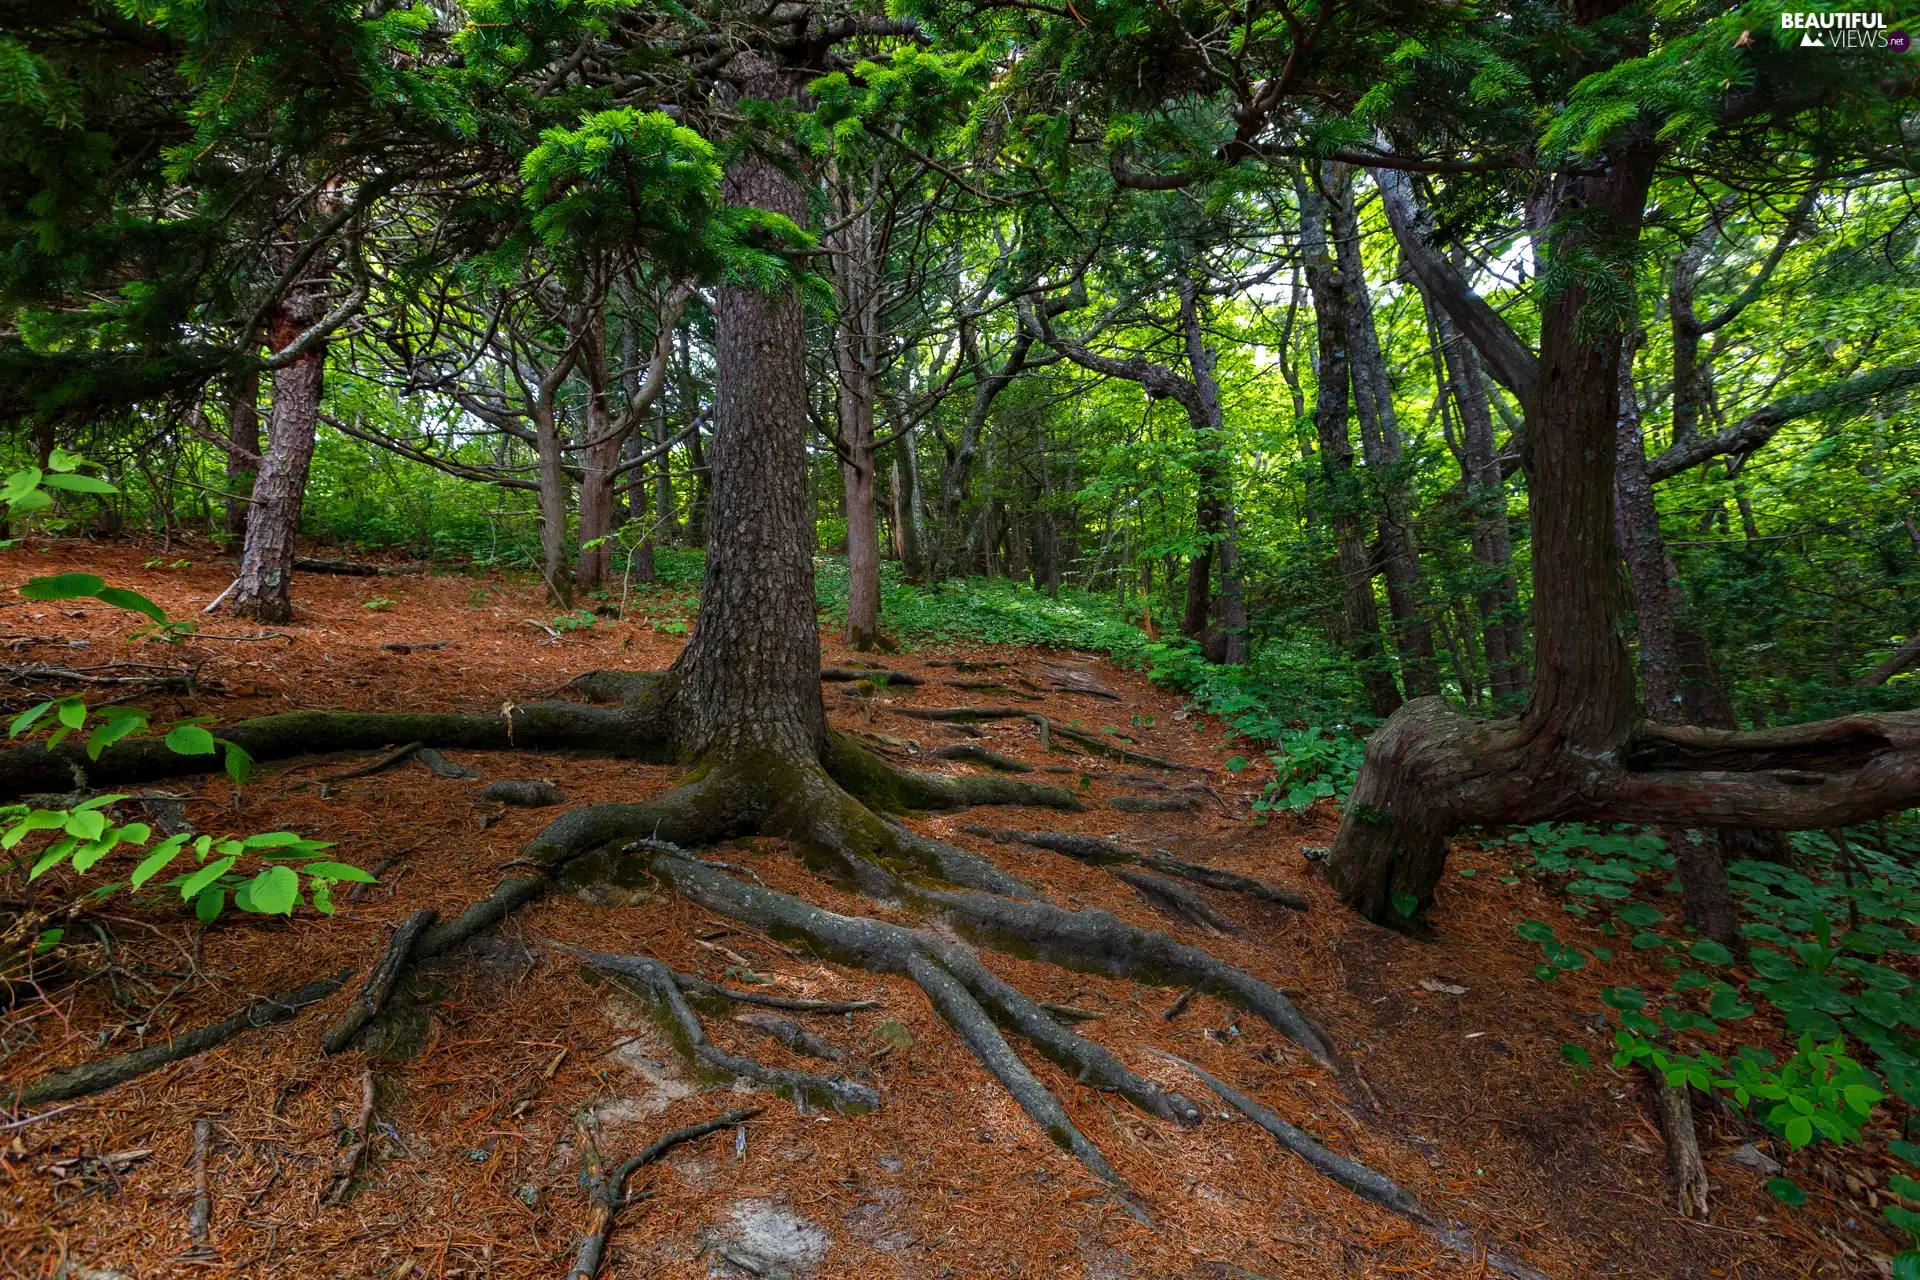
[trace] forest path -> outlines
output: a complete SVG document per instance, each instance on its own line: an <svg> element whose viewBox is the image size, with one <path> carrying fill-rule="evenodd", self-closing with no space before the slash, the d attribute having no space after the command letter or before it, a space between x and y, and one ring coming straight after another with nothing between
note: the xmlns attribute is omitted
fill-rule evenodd
<svg viewBox="0 0 1920 1280"><path fill-rule="evenodd" d="M825 666L870 660L920 679L914 687L825 686L832 722L899 758L960 773L984 766L928 757L957 742L989 748L1081 793L1084 812L984 809L914 818L911 826L980 852L1067 907L1098 906L1196 945L1286 990L1350 1057L1378 1103L1367 1118L1299 1050L1232 1006L1200 995L1166 1019L1180 992L989 953L991 967L1038 998L1100 1014L1079 1027L1139 1072L1204 1104L1207 1122L1185 1131L1083 1087L1030 1053L1029 1063L1150 1208L1152 1228L1134 1221L1020 1111L907 980L819 962L648 884L588 900L552 894L430 968L437 998L419 1020L417 1057L323 1056L316 1035L345 993L324 1007L96 1097L9 1136L0 1273L44 1276L58 1258L143 1278L225 1266L247 1276L560 1276L587 1215L576 1116L589 1116L609 1162L731 1106L765 1108L742 1128L686 1144L633 1180L650 1198L621 1212L606 1275L1236 1277L1479 1276L1483 1265L1315 1174L1149 1048L1186 1056L1416 1194L1430 1211L1556 1278L1873 1273L1770 1212L1758 1177L1723 1158L1735 1140L1705 1135L1717 1214L1706 1226L1675 1217L1649 1105L1635 1081L1566 1067L1558 1046L1575 1040L1604 1062L1606 1041L1590 1023L1600 979L1532 980L1533 949L1512 932L1519 919L1573 920L1525 877L1506 885L1507 859L1462 846L1434 914L1437 937L1420 943L1366 925L1339 908L1301 851L1332 842L1330 814L1255 823L1249 807L1272 768L1170 692L1088 655L959 645L855 656L827 637ZM8 1086L109 1053L223 1016L246 1000L373 958L387 929L423 906L448 911L485 895L555 811L498 807L416 765L297 792L288 786L360 761L264 765L251 787L183 783L189 821L209 832L287 829L338 842L344 860L388 868L382 885L331 919L227 916L202 937L165 907L117 910L125 1005L100 981L55 1003L15 1009L1 1069ZM690 592L659 591L636 602L632 620L549 635L524 619L553 620L531 584L490 574L385 578L302 577L300 619L275 641L198 641L178 653L125 645L126 614L21 603L0 614L15 663L199 662L199 696L148 700L156 708L228 719L302 707L490 710L547 695L582 670L665 667L677 650ZM801 998L880 1001L873 1011L803 1021L865 1072L886 1101L868 1116L801 1114L788 1102L693 1079L645 1011L542 943L657 956L682 971ZM1310 899L1306 912L1197 888L1232 933L1162 913L1109 871L1037 848L982 839L969 825L1096 834L1266 880ZM177 617L196 612L231 576L224 561L148 569L141 547L58 544L0 553L0 579L82 569L149 594ZM488 779L546 778L573 802L652 798L674 785L675 768L534 753L453 753ZM904 711L1006 704L1188 766L1171 772L1104 758L1018 718L958 729ZM773 886L850 913L890 914L818 880L776 841L755 838L712 851ZM341 1209L317 1205L370 1067L377 1083L376 1127L362 1181ZM211 1255L188 1253L194 1121L210 1118ZM817 1064L726 1018L708 1019L715 1042L784 1067ZM208 632L251 636L255 629L218 617ZM1182 807L1128 812L1128 797ZM1055 687L1083 679L1114 696ZM401 654L380 645L444 641Z"/></svg>

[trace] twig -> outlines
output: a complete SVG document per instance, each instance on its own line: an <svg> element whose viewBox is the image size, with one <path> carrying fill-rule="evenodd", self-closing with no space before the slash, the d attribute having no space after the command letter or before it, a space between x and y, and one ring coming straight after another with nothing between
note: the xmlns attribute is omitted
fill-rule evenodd
<svg viewBox="0 0 1920 1280"><path fill-rule="evenodd" d="M207 605L202 610L202 614L212 614L239 585L240 579L237 575L234 580Z"/></svg>
<svg viewBox="0 0 1920 1280"><path fill-rule="evenodd" d="M568 1273L568 1280L593 1280L598 1275L618 1211L625 1199L625 1184L637 1169L658 1159L674 1146L738 1124L759 1113L758 1107L736 1110L666 1134L604 1176L595 1176L588 1190L591 1212L588 1229L578 1249L574 1265Z"/></svg>
<svg viewBox="0 0 1920 1280"><path fill-rule="evenodd" d="M532 618L522 618L524 623L535 627L546 633L554 642L561 639L561 633L548 624Z"/></svg>
<svg viewBox="0 0 1920 1280"><path fill-rule="evenodd" d="M1169 1023L1173 1022L1186 1008L1199 991L1199 987L1195 986L1187 989L1165 1010L1160 1015L1161 1019Z"/></svg>
<svg viewBox="0 0 1920 1280"><path fill-rule="evenodd" d="M336 1054L344 1050L353 1039L383 1008L420 937L437 916L435 909L425 908L412 914L395 929L384 951L369 973L362 990L323 1032L320 1043L325 1054Z"/></svg>
<svg viewBox="0 0 1920 1280"><path fill-rule="evenodd" d="M26 1127L52 1117L75 1109L83 1104L76 1102L30 1116L25 1117L0 1125L0 1132L10 1131Z"/></svg>
<svg viewBox="0 0 1920 1280"><path fill-rule="evenodd" d="M280 632L269 632L248 636L233 636L196 632L190 632L181 637L185 641L207 640L233 642L256 642L277 639L284 639L290 644L295 643L295 637L289 634Z"/></svg>
<svg viewBox="0 0 1920 1280"><path fill-rule="evenodd" d="M193 1135L192 1167L194 1178L194 1196L189 1216L188 1231L191 1242L197 1248L204 1248L207 1243L212 1206L208 1175L208 1155L214 1123L208 1118L194 1121Z"/></svg>
<svg viewBox="0 0 1920 1280"><path fill-rule="evenodd" d="M361 1108L356 1123L348 1132L351 1142L335 1160L329 1187L320 1200L322 1204L337 1207L344 1204L355 1176L367 1150L373 1118L375 1095L375 1084L372 1069L363 1072Z"/></svg>

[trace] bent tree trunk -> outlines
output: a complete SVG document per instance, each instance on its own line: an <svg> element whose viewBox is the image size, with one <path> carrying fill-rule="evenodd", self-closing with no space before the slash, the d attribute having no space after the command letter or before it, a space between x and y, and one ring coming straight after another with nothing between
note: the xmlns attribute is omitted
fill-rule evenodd
<svg viewBox="0 0 1920 1280"><path fill-rule="evenodd" d="M1514 719L1474 723L1435 697L1410 701L1372 737L1328 864L1328 876L1349 906L1380 923L1403 923L1431 903L1453 832L1463 826L1575 820L1624 821L1687 827L1822 828L1851 824L1920 801L1920 713L1862 716L1746 733L1641 721L1615 577L1614 497L1622 316L1608 315L1578 283L1549 300L1543 312L1540 350L1536 358L1425 241L1388 179L1383 184L1390 219L1414 270L1523 403L1532 465L1529 478L1536 669L1526 709ZM1553 254L1628 255L1637 243L1654 164L1649 150L1625 144L1603 164L1564 179L1563 198L1582 213L1557 233Z"/></svg>
<svg viewBox="0 0 1920 1280"><path fill-rule="evenodd" d="M226 468L225 533L234 540L244 540L251 488L260 466L261 439L258 405L259 373L251 371L236 380L227 404L228 446Z"/></svg>
<svg viewBox="0 0 1920 1280"><path fill-rule="evenodd" d="M315 430L321 400L327 344L321 341L288 365L274 371L266 450L253 485L238 581L228 603L233 614L272 625L292 620L291 590L296 540L315 442ZM270 331L270 343L275 351L284 349L302 332L319 321L327 308L323 282L302 282L276 310Z"/></svg>

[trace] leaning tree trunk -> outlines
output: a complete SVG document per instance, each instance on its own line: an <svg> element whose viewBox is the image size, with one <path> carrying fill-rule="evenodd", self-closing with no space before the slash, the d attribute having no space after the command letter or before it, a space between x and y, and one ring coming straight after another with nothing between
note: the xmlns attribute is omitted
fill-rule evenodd
<svg viewBox="0 0 1920 1280"><path fill-rule="evenodd" d="M266 448L253 488L239 575L228 604L235 615L274 625L292 621L291 591L296 539L315 442L315 432L322 393L327 344L321 341L302 353L292 363L274 371ZM323 280L299 284L276 310L270 331L270 345L278 352L321 318L327 308Z"/></svg>
<svg viewBox="0 0 1920 1280"><path fill-rule="evenodd" d="M1307 280L1313 304L1317 335L1315 426L1324 488L1323 509L1333 532L1341 587L1345 645L1355 664L1372 713L1384 719L1401 707L1401 696L1386 662L1372 583L1371 560L1359 516L1364 507L1359 478L1355 475L1349 421L1350 370L1346 319L1345 278L1333 262L1326 235L1326 199L1310 177L1297 175Z"/></svg>
<svg viewBox="0 0 1920 1280"><path fill-rule="evenodd" d="M1435 643L1413 526L1413 496L1405 474L1400 435L1392 401L1391 383L1379 341L1362 259L1350 177L1343 174L1337 198L1328 201L1329 222L1347 304L1348 344L1353 400L1360 421L1363 453L1371 479L1379 486L1381 559L1404 685L1411 698L1440 693Z"/></svg>
<svg viewBox="0 0 1920 1280"><path fill-rule="evenodd" d="M538 501L541 548L541 566L551 605L561 609L572 608L572 584L567 561L567 541L569 482L565 468L563 445L554 407L550 398L544 398L534 411L538 468Z"/></svg>
<svg viewBox="0 0 1920 1280"><path fill-rule="evenodd" d="M909 581L920 583L928 578L928 555L926 545L927 515L916 438L917 430L910 425L901 430L894 447L903 490L900 512L897 519L902 567Z"/></svg>
<svg viewBox="0 0 1920 1280"><path fill-rule="evenodd" d="M588 414L589 445L583 452L578 511L578 551L575 580L580 590L591 592L606 588L612 568L615 503L615 475L628 434L610 430L610 415L602 408Z"/></svg>

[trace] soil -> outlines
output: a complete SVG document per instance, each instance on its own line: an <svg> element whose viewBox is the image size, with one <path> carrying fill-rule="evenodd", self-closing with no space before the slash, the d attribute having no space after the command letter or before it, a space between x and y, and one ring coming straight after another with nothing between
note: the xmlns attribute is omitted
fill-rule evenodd
<svg viewBox="0 0 1920 1280"><path fill-rule="evenodd" d="M1206 995L1162 1019L1181 993L989 953L986 961L1036 998L1101 1013L1079 1027L1141 1072L1204 1105L1205 1124L1183 1131L1026 1057L1148 1207L1152 1225L1137 1222L1020 1111L905 979L840 968L746 931L650 884L619 895L547 896L428 969L412 1057L324 1056L318 1032L356 990L0 1136L0 1275L556 1277L565 1274L589 1209L581 1178L589 1130L610 1166L665 1132L741 1105L763 1108L741 1128L693 1141L636 1174L612 1237L606 1276L1471 1277L1484 1265L1318 1176L1147 1046L1187 1056L1329 1144L1400 1181L1432 1211L1552 1278L1873 1275L1896 1244L1881 1231L1873 1190L1800 1157L1792 1170L1813 1199L1789 1212L1730 1153L1750 1137L1727 1112L1699 1111L1716 1211L1708 1223L1677 1216L1649 1091L1605 1065L1611 1041L1594 1023L1600 986L1658 979L1658 963L1630 954L1544 984L1513 924L1528 917L1582 925L1495 853L1459 844L1424 941L1383 931L1342 910L1303 852L1332 843L1332 812L1254 820L1268 765L1170 692L1086 654L947 647L881 655L885 666L923 677L917 688L825 685L830 719L909 760L961 739L960 731L894 710L1007 701L1206 771L1164 774L1041 743L1024 719L980 725L978 743L1082 791L1086 812L996 810L913 817L910 825L985 854L1066 906L1096 905L1204 948L1285 990L1349 1055L1375 1100L1372 1115L1269 1027ZM207 929L167 901L114 898L77 925L43 993L6 1013L0 1076L9 1091L56 1068L145 1045L377 955L387 930L423 906L450 916L510 873L518 849L561 810L500 806L476 793L498 779L547 780L573 802L653 798L675 784L675 768L545 754L448 752L482 780L446 780L415 764L318 788L293 785L374 757L263 763L249 786L183 781L187 819L203 832L289 830L336 842L342 860L388 870L360 902L287 920L229 914ZM21 602L9 588L33 574L90 570L195 619L233 574L209 544L54 543L0 552L0 624L14 663L190 665L197 692L140 698L157 715L234 719L302 708L488 710L549 696L587 669L666 667L684 641L685 593L637 596L628 619L550 634L538 582L494 573L298 577L296 623L266 631L214 614L184 647L125 641L134 616L87 602ZM845 1051L885 1100L866 1116L820 1114L690 1072L638 1002L544 943L660 957L678 969L790 996L881 1001L875 1010L833 1017L784 1014ZM1096 833L1262 878L1310 898L1309 912L1196 888L1239 931L1225 935L1161 913L1105 869L964 833L970 824ZM709 854L836 910L907 920L824 884L772 840L748 840ZM376 1080L375 1134L344 1206L321 1204L369 1069ZM708 1017L709 1035L729 1051L804 1070L822 1065L728 1018ZM193 1129L214 1121L206 1163L212 1227L201 1249L190 1242ZM1198 808L1132 813L1111 806L1119 796L1194 797ZM1054 688L1063 664L1119 697ZM861 660L824 634L826 666ZM1564 1043L1588 1048L1594 1068L1569 1067ZM1000 682L1002 692L952 687L943 680ZM1012 664L959 673L953 659ZM8 711L38 700L16 684Z"/></svg>

